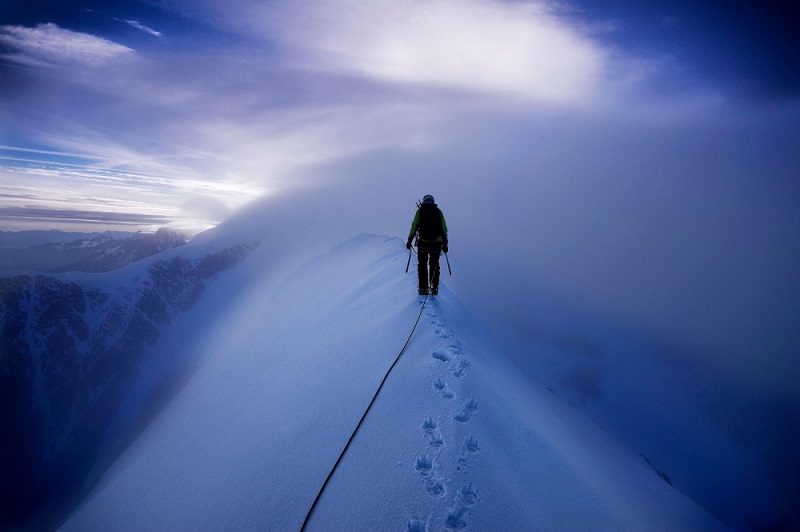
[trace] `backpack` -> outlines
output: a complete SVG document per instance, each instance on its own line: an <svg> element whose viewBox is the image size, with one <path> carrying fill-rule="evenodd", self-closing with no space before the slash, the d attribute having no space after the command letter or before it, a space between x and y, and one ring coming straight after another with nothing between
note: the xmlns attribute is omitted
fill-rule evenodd
<svg viewBox="0 0 800 532"><path fill-rule="evenodd" d="M435 241L443 235L441 219L441 211L435 203L422 203L419 208L420 215L418 228L419 234L419 239L427 241Z"/></svg>

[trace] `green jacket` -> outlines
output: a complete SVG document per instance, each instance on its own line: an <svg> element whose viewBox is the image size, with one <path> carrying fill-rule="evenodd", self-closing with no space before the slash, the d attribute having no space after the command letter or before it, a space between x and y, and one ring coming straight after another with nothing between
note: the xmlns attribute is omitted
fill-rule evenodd
<svg viewBox="0 0 800 532"><path fill-rule="evenodd" d="M441 226L441 235L434 240L426 240L420 236L418 241L425 242L435 242L439 243L448 241L448 232L445 218L441 210L434 203L433 205L438 210ZM413 238L418 231L421 217L420 212L420 208L418 208L414 217L409 234L409 240Z"/></svg>

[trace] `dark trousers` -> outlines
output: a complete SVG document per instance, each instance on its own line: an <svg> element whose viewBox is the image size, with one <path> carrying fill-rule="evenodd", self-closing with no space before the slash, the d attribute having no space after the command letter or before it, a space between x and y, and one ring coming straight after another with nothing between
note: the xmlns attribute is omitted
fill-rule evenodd
<svg viewBox="0 0 800 532"><path fill-rule="evenodd" d="M427 289L429 285L434 289L438 289L440 273L439 261L441 250L430 251L418 249L418 272L419 288L423 289Z"/></svg>

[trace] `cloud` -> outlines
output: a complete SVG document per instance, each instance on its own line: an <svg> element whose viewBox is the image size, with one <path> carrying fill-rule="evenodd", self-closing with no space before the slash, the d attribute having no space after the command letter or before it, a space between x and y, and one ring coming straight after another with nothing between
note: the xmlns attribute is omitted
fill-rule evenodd
<svg viewBox="0 0 800 532"><path fill-rule="evenodd" d="M611 53L591 38L587 28L540 2L504 2L484 0L431 0L424 2L409 0L377 0L372 2L300 0L288 3L242 3L221 13L233 29L263 38L265 34L288 47L290 56L302 68L347 74L385 83L427 87L503 96L539 103L565 105L584 104L592 100L607 77Z"/></svg>
<svg viewBox="0 0 800 532"><path fill-rule="evenodd" d="M241 205L258 196L258 191L248 184L191 175L165 175L157 169L173 172L176 168L167 164L148 163L144 155L138 154L141 164L133 163L134 167L150 167L157 172L151 175L116 169L109 163L116 155L112 153L106 154L110 158L103 161L92 160L88 155L83 156L85 163L69 162L76 155L44 150L29 150L30 157L11 158L16 166L0 167L0 208L4 209L0 218L0 225L20 228L40 226L56 226L63 221L80 230L96 226L106 227L138 224L144 229L153 229L168 222L180 222L184 225L204 229L221 221L230 211L220 199L216 204L207 202L202 212L198 208L188 209L184 198L208 197L221 198L234 205ZM126 157L136 157L135 153L131 151L121 154Z"/></svg>
<svg viewBox="0 0 800 532"><path fill-rule="evenodd" d="M123 19L115 18L115 20L125 23L136 29L140 30L146 33L156 37L163 37L163 34L151 28L146 26L135 20Z"/></svg>
<svg viewBox="0 0 800 532"><path fill-rule="evenodd" d="M160 216L137 213L129 213L110 211L92 211L69 209L64 210L39 208L24 209L9 207L0 207L0 220L13 222L18 219L29 220L35 219L47 221L68 222L88 222L121 225L130 225L135 226L145 224L157 226L170 222L170 218Z"/></svg>
<svg viewBox="0 0 800 532"><path fill-rule="evenodd" d="M46 23L32 28L19 26L0 26L0 43L13 50L3 55L3 59L30 66L67 65L83 65L93 67L100 66L121 58L133 56L135 52L130 48L96 36L64 29L52 23Z"/></svg>

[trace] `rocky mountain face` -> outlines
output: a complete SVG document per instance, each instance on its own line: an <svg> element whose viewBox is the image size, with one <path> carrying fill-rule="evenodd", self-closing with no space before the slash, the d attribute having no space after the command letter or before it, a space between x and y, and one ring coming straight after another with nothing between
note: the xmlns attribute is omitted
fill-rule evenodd
<svg viewBox="0 0 800 532"><path fill-rule="evenodd" d="M244 259L256 245L242 244L194 259L177 256L154 261L145 270L137 268L130 279L120 275L118 285L111 288L86 287L51 275L17 275L0 279L0 447L0 529L41 528L66 511L79 499L97 464L105 462L100 454L119 447L127 434L110 429L143 368L151 358L152 348L176 316L194 306L217 275ZM139 248L177 243L168 234ZM123 254L129 261L136 255L129 247Z"/></svg>
<svg viewBox="0 0 800 532"><path fill-rule="evenodd" d="M94 273L111 271L122 267L171 248L182 246L187 243L187 238L179 233L162 228L153 234L141 233L123 235L112 233L95 233L73 239L67 242L61 241L42 243L26 246L19 239L11 240L11 235L6 237L14 247L5 249L0 252L0 271L32 271L54 273L73 271Z"/></svg>

